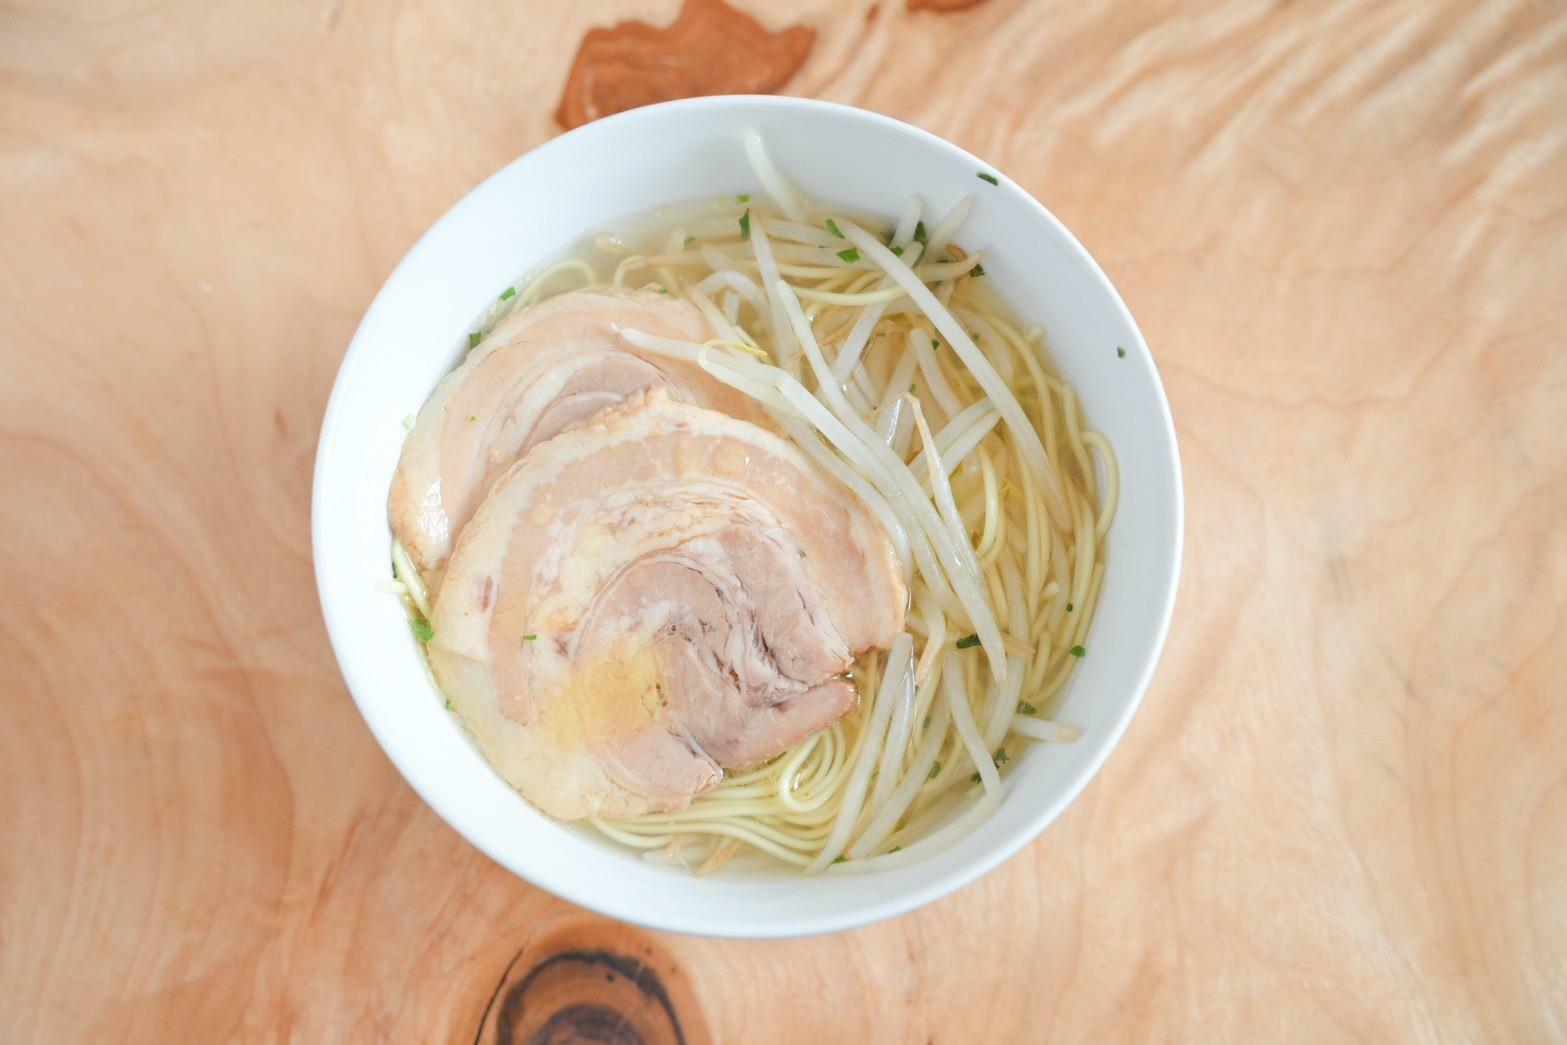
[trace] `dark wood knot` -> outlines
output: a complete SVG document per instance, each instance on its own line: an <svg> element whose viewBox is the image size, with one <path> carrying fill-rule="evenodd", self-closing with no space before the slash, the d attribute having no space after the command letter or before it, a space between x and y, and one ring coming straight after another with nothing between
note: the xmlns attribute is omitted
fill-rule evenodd
<svg viewBox="0 0 1567 1045"><path fill-rule="evenodd" d="M719 0L686 0L675 22L664 29L633 20L585 33L567 79L555 118L567 130L613 113L666 100L729 93L770 93L781 88L803 64L815 41L815 29L797 25L772 33L748 15Z"/></svg>
<svg viewBox="0 0 1567 1045"><path fill-rule="evenodd" d="M476 1042L498 1045L578 1045L583 1042L610 1045L705 1045L710 1041L690 986L676 964L652 937L631 928L607 922L576 923L546 933L525 945L510 962L486 1008Z"/></svg>

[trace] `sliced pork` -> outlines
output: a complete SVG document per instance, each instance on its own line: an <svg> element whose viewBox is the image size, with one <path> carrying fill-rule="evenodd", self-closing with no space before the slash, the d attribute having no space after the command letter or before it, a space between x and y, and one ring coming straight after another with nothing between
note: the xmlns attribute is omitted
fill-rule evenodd
<svg viewBox="0 0 1567 1045"><path fill-rule="evenodd" d="M745 415L740 397L696 367L656 355L641 355L616 333L626 327L659 336L699 342L713 336L695 306L654 292L599 290L563 294L517 312L499 324L431 394L407 438L389 496L389 515L394 531L433 592L454 539L497 477L533 446L637 392L665 388L673 398Z"/></svg>
<svg viewBox="0 0 1567 1045"><path fill-rule="evenodd" d="M903 629L907 594L893 548L883 529L850 492L822 474L790 443L758 425L679 400L661 385L535 446L500 478L459 536L433 609L429 657L438 681L496 769L538 807L559 818L616 817L679 809L720 780L723 770L769 758L830 724L853 706L856 691L845 675L858 651L889 645Z"/></svg>

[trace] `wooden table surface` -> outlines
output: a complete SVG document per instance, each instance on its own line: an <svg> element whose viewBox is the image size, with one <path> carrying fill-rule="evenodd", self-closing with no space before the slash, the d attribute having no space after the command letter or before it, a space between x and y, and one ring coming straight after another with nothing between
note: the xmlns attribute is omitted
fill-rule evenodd
<svg viewBox="0 0 1567 1045"><path fill-rule="evenodd" d="M667 25L676 0L581 3L10 0L0 14L0 583L11 601L0 622L6 720L0 731L0 1040L445 1040L683 1033L687 1041L1561 1040L1567 1033L1567 11L1560 2L1164 3L992 0L959 12L907 11L902 0L735 1L775 30L802 23L817 34L786 92L852 102L912 121L984 155L1045 201L1098 256L1140 320L1166 379L1184 455L1189 530L1181 593L1167 652L1142 711L1099 779L1035 844L990 876L917 914L839 936L759 945L686 938L619 927L530 888L469 847L412 794L370 738L335 669L313 591L308 522L313 445L332 378L362 309L418 233L488 172L552 135L562 85L583 32L633 16Z"/></svg>

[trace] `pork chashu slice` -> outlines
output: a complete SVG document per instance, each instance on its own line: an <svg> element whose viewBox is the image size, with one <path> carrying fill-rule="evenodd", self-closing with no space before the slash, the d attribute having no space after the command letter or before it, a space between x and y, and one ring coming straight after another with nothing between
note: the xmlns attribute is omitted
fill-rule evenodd
<svg viewBox="0 0 1567 1045"><path fill-rule="evenodd" d="M503 321L433 390L405 441L387 504L391 526L433 592L455 539L495 480L522 454L565 429L652 387L665 388L673 398L744 415L748 408L736 393L695 366L665 357L639 353L618 334L624 328L698 343L713 336L705 320L692 304L650 291L599 290L565 293L521 310Z"/></svg>
<svg viewBox="0 0 1567 1045"><path fill-rule="evenodd" d="M754 424L676 400L658 388L534 448L498 481L459 538L433 611L429 660L439 683L497 771L538 807L559 818L616 817L680 809L720 780L723 770L770 758L832 723L854 705L855 687L844 675L858 651L888 646L903 629L908 594L888 535L851 492L819 472L791 443Z"/></svg>

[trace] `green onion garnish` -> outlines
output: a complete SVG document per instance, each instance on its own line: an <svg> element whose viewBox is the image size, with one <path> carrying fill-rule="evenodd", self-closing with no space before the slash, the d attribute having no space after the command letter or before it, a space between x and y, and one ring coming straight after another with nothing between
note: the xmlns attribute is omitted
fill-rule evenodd
<svg viewBox="0 0 1567 1045"><path fill-rule="evenodd" d="M956 641L956 649L965 649L974 647L980 645L980 641L976 634L971 634Z"/></svg>
<svg viewBox="0 0 1567 1045"><path fill-rule="evenodd" d="M468 343L471 350L479 344L483 337L482 333L475 331L468 334Z"/></svg>
<svg viewBox="0 0 1567 1045"><path fill-rule="evenodd" d="M1086 655L1086 649L1081 645L1074 645L1069 651L1072 655L1080 658Z"/></svg>
<svg viewBox="0 0 1567 1045"><path fill-rule="evenodd" d="M749 209L748 207L739 220L739 224L741 235L743 241L748 241L750 236L750 218Z"/></svg>
<svg viewBox="0 0 1567 1045"><path fill-rule="evenodd" d="M933 762L929 773L927 779L933 779L940 773L941 767L941 762L938 760Z"/></svg>
<svg viewBox="0 0 1567 1045"><path fill-rule="evenodd" d="M976 264L970 271L970 275L974 277L982 277L986 274L982 264Z"/></svg>
<svg viewBox="0 0 1567 1045"><path fill-rule="evenodd" d="M535 633L529 633L522 636L523 641L528 642L536 641L539 636Z"/></svg>
<svg viewBox="0 0 1567 1045"><path fill-rule="evenodd" d="M500 296L499 300L508 300L516 295L516 291L515 287L508 287Z"/></svg>
<svg viewBox="0 0 1567 1045"><path fill-rule="evenodd" d="M695 242L695 237L692 235L688 235L684 238L683 245L684 247L688 247Z"/></svg>
<svg viewBox="0 0 1567 1045"><path fill-rule="evenodd" d="M412 629L417 638L422 642L427 643L433 638L434 631L432 625L425 619L421 617L412 619Z"/></svg>
<svg viewBox="0 0 1567 1045"><path fill-rule="evenodd" d="M744 204L749 202L752 197L748 194L740 194L735 197L736 202Z"/></svg>
<svg viewBox="0 0 1567 1045"><path fill-rule="evenodd" d="M838 238L846 238L832 218L827 218L825 224L826 229L834 236Z"/></svg>
<svg viewBox="0 0 1567 1045"><path fill-rule="evenodd" d="M928 234L922 221L917 221L913 235L914 240L923 245L928 243Z"/></svg>
<svg viewBox="0 0 1567 1045"><path fill-rule="evenodd" d="M1036 714L1036 709L1031 703L1024 701L1020 701L1017 706L1018 713L1023 715L1032 716Z"/></svg>
<svg viewBox="0 0 1567 1045"><path fill-rule="evenodd" d="M1010 761L1010 759L1004 747L997 749L993 760L998 768Z"/></svg>
<svg viewBox="0 0 1567 1045"><path fill-rule="evenodd" d="M846 856L842 855L838 855L833 861L834 864L846 862Z"/></svg>
<svg viewBox="0 0 1567 1045"><path fill-rule="evenodd" d="M445 701L445 709L449 711L453 709L453 706L451 701L448 697Z"/></svg>
<svg viewBox="0 0 1567 1045"><path fill-rule="evenodd" d="M998 180L996 176L990 173L981 171L976 174L981 179L993 185L998 185Z"/></svg>
<svg viewBox="0 0 1567 1045"><path fill-rule="evenodd" d="M837 255L844 262L852 264L860 260L860 255L857 249L850 248L843 251L838 252Z"/></svg>
<svg viewBox="0 0 1567 1045"><path fill-rule="evenodd" d="M904 252L903 247L894 245L895 246L890 247L890 251L896 256L901 257Z"/></svg>
<svg viewBox="0 0 1567 1045"><path fill-rule="evenodd" d="M1116 350L1118 358L1124 358L1126 354L1125 348L1118 345Z"/></svg>
<svg viewBox="0 0 1567 1045"><path fill-rule="evenodd" d="M1074 606L1070 601L1066 605L1066 612L1073 612Z"/></svg>
<svg viewBox="0 0 1567 1045"><path fill-rule="evenodd" d="M932 350L938 350L941 346L941 342L937 339L933 338L931 342Z"/></svg>

